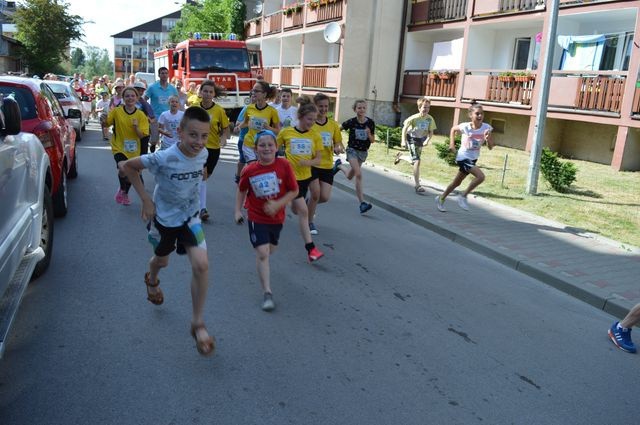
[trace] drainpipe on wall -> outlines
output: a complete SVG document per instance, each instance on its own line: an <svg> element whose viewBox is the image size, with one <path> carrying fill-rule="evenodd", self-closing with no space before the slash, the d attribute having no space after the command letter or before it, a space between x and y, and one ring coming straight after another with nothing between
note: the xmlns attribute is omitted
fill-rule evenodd
<svg viewBox="0 0 640 425"><path fill-rule="evenodd" d="M396 78L394 92L394 98L393 108L395 112L395 125L396 127L400 126L401 120L401 114L399 94L400 90L400 81L402 70L404 51L404 44L406 28L406 23L408 11L409 0L403 2L402 22L400 39L398 52L399 52L396 74Z"/></svg>

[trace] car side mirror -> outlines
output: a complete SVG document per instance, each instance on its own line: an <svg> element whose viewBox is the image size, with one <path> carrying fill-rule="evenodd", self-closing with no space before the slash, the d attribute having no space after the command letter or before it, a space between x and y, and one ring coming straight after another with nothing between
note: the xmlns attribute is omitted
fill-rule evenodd
<svg viewBox="0 0 640 425"><path fill-rule="evenodd" d="M0 133L2 136L11 135L18 135L21 131L21 115L19 106L16 100L10 97L5 97L2 101L1 111L3 116L3 124Z"/></svg>
<svg viewBox="0 0 640 425"><path fill-rule="evenodd" d="M68 111L67 118L74 119L80 119L82 116L82 112L78 109L70 108Z"/></svg>

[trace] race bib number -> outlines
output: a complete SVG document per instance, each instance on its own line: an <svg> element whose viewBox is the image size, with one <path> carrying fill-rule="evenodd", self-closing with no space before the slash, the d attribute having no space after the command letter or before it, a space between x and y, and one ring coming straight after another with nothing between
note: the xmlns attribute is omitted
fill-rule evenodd
<svg viewBox="0 0 640 425"><path fill-rule="evenodd" d="M368 140L366 129L355 129L355 138L358 140Z"/></svg>
<svg viewBox="0 0 640 425"><path fill-rule="evenodd" d="M290 153L294 155L312 155L311 143L311 139L291 139L290 146Z"/></svg>
<svg viewBox="0 0 640 425"><path fill-rule="evenodd" d="M328 132L322 132L321 135L324 148L325 147L330 147L333 145L332 134Z"/></svg>
<svg viewBox="0 0 640 425"><path fill-rule="evenodd" d="M249 121L250 128L258 131L262 131L264 128L266 124L266 120L263 118L251 117Z"/></svg>
<svg viewBox="0 0 640 425"><path fill-rule="evenodd" d="M268 198L278 194L280 191L279 186L279 182L277 176L275 172L271 172L263 174L250 177L249 181L253 191L256 197L261 198Z"/></svg>
<svg viewBox="0 0 640 425"><path fill-rule="evenodd" d="M138 141L136 140L125 140L124 143L124 151L128 153L132 153L137 151L138 149Z"/></svg>

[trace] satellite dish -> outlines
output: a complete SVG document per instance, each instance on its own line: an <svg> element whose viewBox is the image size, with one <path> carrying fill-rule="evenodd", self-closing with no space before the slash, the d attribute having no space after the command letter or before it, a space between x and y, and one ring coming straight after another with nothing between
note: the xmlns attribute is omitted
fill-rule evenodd
<svg viewBox="0 0 640 425"><path fill-rule="evenodd" d="M342 35L342 30L341 25L335 22L331 22L326 25L323 34L324 38L326 42L332 44L337 43L341 39Z"/></svg>
<svg viewBox="0 0 640 425"><path fill-rule="evenodd" d="M254 7L254 9L253 10L256 15L260 15L262 13L263 9L263 3L260 1L258 1Z"/></svg>

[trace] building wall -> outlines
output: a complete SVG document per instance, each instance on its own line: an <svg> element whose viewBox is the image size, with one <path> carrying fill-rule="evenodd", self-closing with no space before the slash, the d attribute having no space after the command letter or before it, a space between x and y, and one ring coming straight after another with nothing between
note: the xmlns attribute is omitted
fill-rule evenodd
<svg viewBox="0 0 640 425"><path fill-rule="evenodd" d="M609 125L593 124L577 121L565 121L562 136L562 140L558 150L559 153L564 156L604 164L610 164L613 157L613 150L615 143L617 127Z"/></svg>
<svg viewBox="0 0 640 425"><path fill-rule="evenodd" d="M624 158L622 165L622 170L640 170L640 129L634 128L630 128L628 133L627 140L625 147Z"/></svg>

